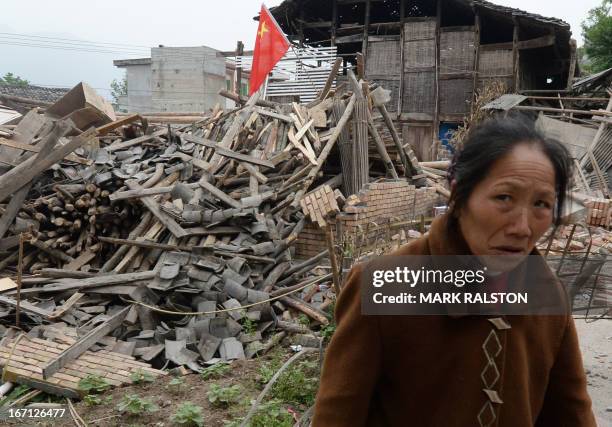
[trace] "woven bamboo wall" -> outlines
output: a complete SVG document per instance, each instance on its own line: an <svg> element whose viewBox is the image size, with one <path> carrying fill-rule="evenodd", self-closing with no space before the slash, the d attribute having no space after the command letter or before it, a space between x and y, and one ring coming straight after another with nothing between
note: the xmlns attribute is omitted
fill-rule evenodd
<svg viewBox="0 0 612 427"><path fill-rule="evenodd" d="M433 114L435 107L435 71L424 71L422 72L408 72L404 73L404 82L402 104L402 112L409 113L413 112L420 113L426 113Z"/></svg>
<svg viewBox="0 0 612 427"><path fill-rule="evenodd" d="M436 18L418 18L416 19L411 19L406 22L404 26L404 40L418 40L435 38L436 28Z"/></svg>
<svg viewBox="0 0 612 427"><path fill-rule="evenodd" d="M488 76L513 76L513 53L511 49L488 50L481 49L479 53L479 72L481 77Z"/></svg>
<svg viewBox="0 0 612 427"><path fill-rule="evenodd" d="M376 78L378 77L389 78L389 76L400 76L402 70L401 65L400 41L396 38L387 40L373 41L368 43L365 75L369 78Z"/></svg>
<svg viewBox="0 0 612 427"><path fill-rule="evenodd" d="M436 46L435 39L430 39L428 40L406 40L404 43L404 70L409 72L411 68L431 67L435 67L436 53Z"/></svg>
<svg viewBox="0 0 612 427"><path fill-rule="evenodd" d="M378 83L385 89L391 91L391 101L386 105L389 112L397 112L399 104L400 88L400 82L402 71L400 41L398 37L393 37L388 40L372 41L368 44L366 64L366 78L370 81Z"/></svg>
<svg viewBox="0 0 612 427"><path fill-rule="evenodd" d="M471 99L473 94L473 81L472 77L467 79L448 79L440 80L440 112L443 114L464 114L469 112Z"/></svg>
<svg viewBox="0 0 612 427"><path fill-rule="evenodd" d="M478 73L479 71L478 87L482 88L486 82L490 82L492 80L498 80L504 82L508 87L512 87L513 83L513 53L511 49L507 49L489 50L481 49L479 53L479 62Z"/></svg>
<svg viewBox="0 0 612 427"><path fill-rule="evenodd" d="M440 34L440 74L455 73L473 72L474 68L475 56L475 34L473 30L471 31L442 31Z"/></svg>
<svg viewBox="0 0 612 427"><path fill-rule="evenodd" d="M435 109L435 82L436 76L435 72L436 58L436 18L421 18L408 21L404 25L404 51L402 105L402 113L424 113L433 114Z"/></svg>

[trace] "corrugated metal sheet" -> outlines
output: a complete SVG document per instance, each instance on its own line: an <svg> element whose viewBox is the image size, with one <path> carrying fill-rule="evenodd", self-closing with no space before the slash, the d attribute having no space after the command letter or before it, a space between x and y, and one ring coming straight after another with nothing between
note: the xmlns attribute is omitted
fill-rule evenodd
<svg viewBox="0 0 612 427"><path fill-rule="evenodd" d="M290 49L273 70L273 77L283 80L270 82L266 92L267 96L271 98L276 97L299 96L301 102L311 102L323 88L337 56L337 47L314 47L306 46L299 49ZM252 65L252 56L240 56L235 58L236 66L250 70Z"/></svg>
<svg viewBox="0 0 612 427"><path fill-rule="evenodd" d="M482 107L481 109L509 110L515 106L519 105L522 102L528 97L524 95L514 94L505 94L490 102Z"/></svg>

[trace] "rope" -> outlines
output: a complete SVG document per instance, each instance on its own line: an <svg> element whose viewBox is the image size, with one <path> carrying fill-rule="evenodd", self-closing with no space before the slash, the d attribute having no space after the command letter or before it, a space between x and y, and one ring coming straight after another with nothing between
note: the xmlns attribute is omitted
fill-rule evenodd
<svg viewBox="0 0 612 427"><path fill-rule="evenodd" d="M17 345L22 338L27 334L23 333L16 338L11 349L3 370L1 379L2 383L6 382L6 374L8 370L10 362L15 350Z"/></svg>
<svg viewBox="0 0 612 427"><path fill-rule="evenodd" d="M71 417L72 416L73 420L77 427L87 427L87 423L80 416L74 407L70 398L66 398L66 399Z"/></svg>
<svg viewBox="0 0 612 427"><path fill-rule="evenodd" d="M326 280L327 278L331 277L331 273L320 277L315 280L297 288L274 297L268 298L268 299L237 307L219 310L192 312L184 312L161 309L161 308L140 302L120 297L125 302L135 304L145 307L155 312L165 314L173 315L190 316L214 314L246 309L252 307L279 299L283 297L297 292L320 281Z"/></svg>

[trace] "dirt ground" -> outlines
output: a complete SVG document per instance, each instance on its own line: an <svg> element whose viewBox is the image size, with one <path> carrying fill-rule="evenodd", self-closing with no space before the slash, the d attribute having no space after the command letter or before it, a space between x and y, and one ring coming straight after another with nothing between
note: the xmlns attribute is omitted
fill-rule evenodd
<svg viewBox="0 0 612 427"><path fill-rule="evenodd" d="M177 425L169 419L183 402L189 401L203 408L205 427L225 427L236 421L247 413L251 403L263 388L262 377L262 367L281 364L293 354L287 349L280 348L260 359L233 362L229 372L213 380L204 380L198 375L193 374L185 376L183 383L177 391L167 386L174 377L169 375L152 383L137 384L111 390L102 396L110 396L110 400L100 405L90 406L83 402L75 402L75 407L80 416L92 427L144 426L159 427ZM589 393L593 401L593 408L600 427L612 427L612 320L585 321L577 318L575 322L578 331L585 369L588 380ZM141 398L148 399L159 407L158 411L149 415L132 417L119 414L115 408L126 394L136 394ZM240 401L226 408L214 406L208 400L207 394L212 383L224 387L238 384L241 388ZM69 417L60 422L46 423L37 423L36 426L71 427L75 425ZM301 415L300 408L295 407L296 417ZM24 425L22 422L10 425Z"/></svg>
<svg viewBox="0 0 612 427"><path fill-rule="evenodd" d="M583 361L588 380L589 393L593 401L593 406L595 414L598 419L600 427L612 427L612 320L603 319L595 321L587 321L580 319L575 320L579 338L580 346L582 350Z"/></svg>

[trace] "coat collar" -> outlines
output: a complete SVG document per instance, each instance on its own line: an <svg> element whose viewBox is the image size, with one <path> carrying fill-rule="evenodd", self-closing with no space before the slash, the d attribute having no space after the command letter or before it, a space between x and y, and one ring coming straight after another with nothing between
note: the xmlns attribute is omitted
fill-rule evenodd
<svg viewBox="0 0 612 427"><path fill-rule="evenodd" d="M448 212L435 218L432 222L427 238L431 255L470 255L471 253L467 243L458 229L449 231L447 226L449 217Z"/></svg>

